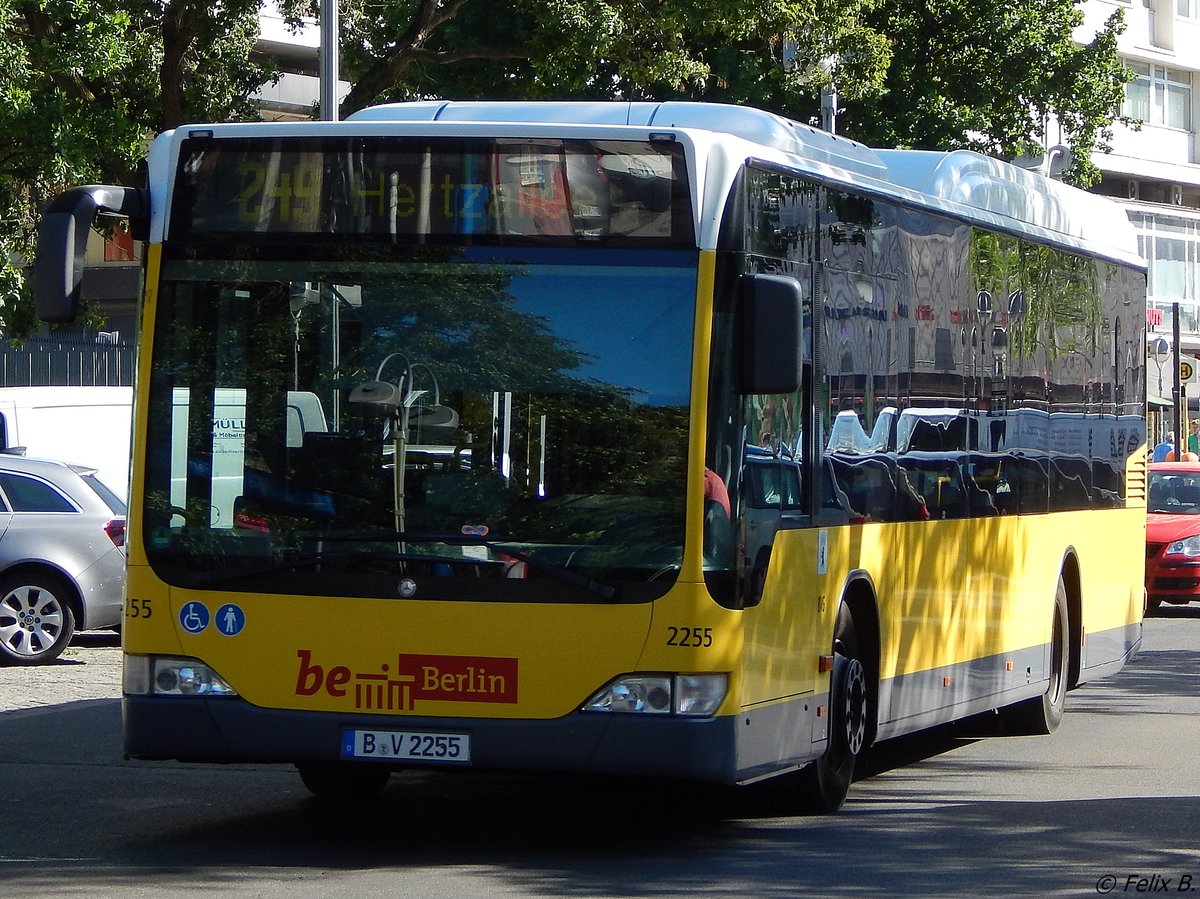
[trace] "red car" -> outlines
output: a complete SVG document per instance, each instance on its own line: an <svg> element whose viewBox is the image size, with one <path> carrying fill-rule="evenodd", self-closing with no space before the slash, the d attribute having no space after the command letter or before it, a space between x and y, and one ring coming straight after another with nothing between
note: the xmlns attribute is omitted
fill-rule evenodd
<svg viewBox="0 0 1200 899"><path fill-rule="evenodd" d="M1151 611L1163 603L1183 604L1200 599L1200 462L1164 462L1149 464L1146 566L1147 608Z"/></svg>

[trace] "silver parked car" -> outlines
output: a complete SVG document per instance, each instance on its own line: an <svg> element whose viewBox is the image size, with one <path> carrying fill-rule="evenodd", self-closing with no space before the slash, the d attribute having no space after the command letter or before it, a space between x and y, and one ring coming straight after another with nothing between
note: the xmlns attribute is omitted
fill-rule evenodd
<svg viewBox="0 0 1200 899"><path fill-rule="evenodd" d="M76 630L116 627L121 622L125 569L126 508L122 499L96 478L95 469L60 462L0 454L0 661L28 666L53 660L66 648Z"/></svg>

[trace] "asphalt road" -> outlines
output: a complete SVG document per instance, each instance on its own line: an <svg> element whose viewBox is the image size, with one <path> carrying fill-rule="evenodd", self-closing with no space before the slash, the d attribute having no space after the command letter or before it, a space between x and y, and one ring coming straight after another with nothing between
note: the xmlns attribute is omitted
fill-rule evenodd
<svg viewBox="0 0 1200 899"><path fill-rule="evenodd" d="M330 808L310 798L290 768L125 762L120 755L119 650L112 635L82 635L58 664L36 669L0 668L0 896L309 896L508 897L1081 896L1200 892L1200 785L1194 762L1200 741L1200 603L1148 619L1142 655L1117 676L1071 693L1063 726L1049 739L995 736L986 720L887 744L878 751L841 814L823 818L786 817L716 792L684 785L449 773L396 776L380 802L357 810Z"/></svg>

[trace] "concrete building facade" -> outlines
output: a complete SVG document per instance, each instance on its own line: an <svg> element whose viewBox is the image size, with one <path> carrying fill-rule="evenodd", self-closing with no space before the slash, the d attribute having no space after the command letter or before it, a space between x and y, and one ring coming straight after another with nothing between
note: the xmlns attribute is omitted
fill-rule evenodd
<svg viewBox="0 0 1200 899"><path fill-rule="evenodd" d="M1139 233L1139 247L1148 264L1148 384L1154 421L1160 433L1170 429L1169 406L1176 364L1200 357L1200 139L1197 134L1200 121L1200 0L1084 0L1085 23L1079 37L1085 40L1116 11L1122 9L1126 28L1117 45L1123 61L1135 72L1135 79L1127 85L1121 114L1141 124L1116 126L1110 152L1094 154L1093 161L1104 175L1096 190L1121 204ZM1182 387L1195 418L1200 384L1195 376ZM1174 308L1179 309L1180 346L1172 346Z"/></svg>

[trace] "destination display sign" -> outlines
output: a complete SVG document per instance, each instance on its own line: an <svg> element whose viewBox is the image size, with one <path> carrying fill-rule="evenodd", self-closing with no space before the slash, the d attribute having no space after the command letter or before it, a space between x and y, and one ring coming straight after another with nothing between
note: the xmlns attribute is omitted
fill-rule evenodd
<svg viewBox="0 0 1200 899"><path fill-rule="evenodd" d="M171 212L169 240L261 239L274 235L353 235L400 241L444 237L477 239L483 242L524 238L605 241L614 238L676 246L694 246L694 229L683 149L678 143L629 141L365 138L327 140L287 137L269 140L199 137L186 140Z"/></svg>

